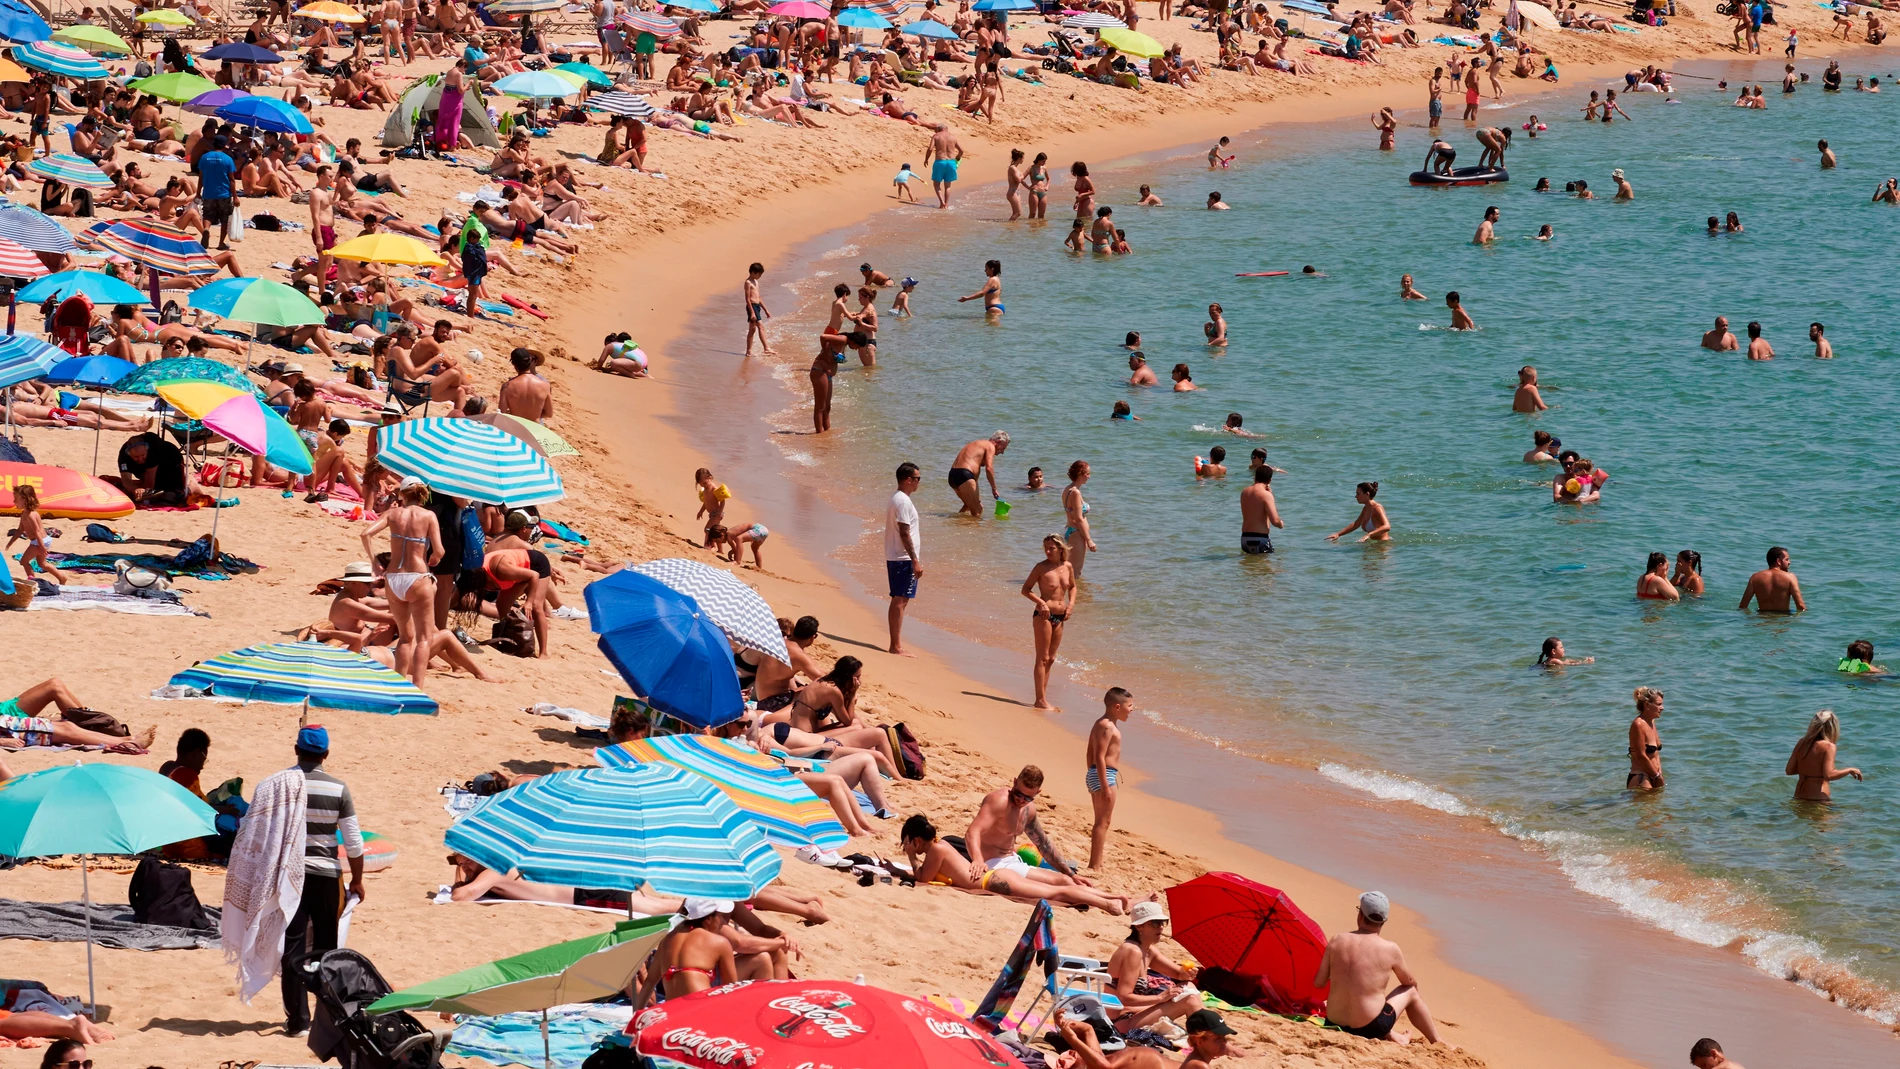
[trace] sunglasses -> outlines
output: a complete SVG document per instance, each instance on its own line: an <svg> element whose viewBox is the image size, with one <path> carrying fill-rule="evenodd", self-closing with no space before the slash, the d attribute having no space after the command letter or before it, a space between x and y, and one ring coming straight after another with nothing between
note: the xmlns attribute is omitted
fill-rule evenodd
<svg viewBox="0 0 1900 1069"><path fill-rule="evenodd" d="M54 1065L68 1069L93 1069L94 1062L90 1059L80 1060L72 1059L53 1063Z"/></svg>
<svg viewBox="0 0 1900 1069"><path fill-rule="evenodd" d="M1035 800L1036 796L1024 793L1012 786L1008 792L1008 798L1013 802L1017 804L1026 804Z"/></svg>

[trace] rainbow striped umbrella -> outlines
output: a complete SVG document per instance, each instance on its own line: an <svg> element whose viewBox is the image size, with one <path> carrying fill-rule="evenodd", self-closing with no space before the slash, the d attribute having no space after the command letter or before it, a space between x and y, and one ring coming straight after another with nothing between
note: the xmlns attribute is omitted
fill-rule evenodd
<svg viewBox="0 0 1900 1069"><path fill-rule="evenodd" d="M31 171L44 177L79 186L102 189L115 187L115 182L92 161L69 153L57 153L52 155L33 160L28 166Z"/></svg>
<svg viewBox="0 0 1900 1069"><path fill-rule="evenodd" d="M680 767L711 782L754 821L771 844L793 849L811 845L824 851L848 843L848 837L826 803L784 766L750 749L725 740L693 735L668 735L597 748L594 757L606 769L658 763Z"/></svg>
<svg viewBox="0 0 1900 1069"><path fill-rule="evenodd" d="M82 49L48 40L26 44L16 45L10 50L12 58L24 66L56 75L85 80L96 80L110 77L107 69Z"/></svg>
<svg viewBox="0 0 1900 1069"><path fill-rule="evenodd" d="M213 382L175 382L156 384L155 393L166 402L242 449L275 465L301 475L313 474L313 460L308 449L290 425L252 392Z"/></svg>
<svg viewBox="0 0 1900 1069"><path fill-rule="evenodd" d="M435 714L439 704L399 674L364 655L314 641L253 646L213 657L171 677L169 685L190 687L217 696L279 704L309 704L317 707L390 714L405 713Z"/></svg>
<svg viewBox="0 0 1900 1069"><path fill-rule="evenodd" d="M517 869L524 880L567 886L635 890L649 883L658 893L726 899L748 899L778 875L782 862L757 826L714 784L681 768L649 763L628 768L563 771L540 776L482 801L445 833L447 847L498 873Z"/></svg>
<svg viewBox="0 0 1900 1069"><path fill-rule="evenodd" d="M97 246L166 274L179 275L215 275L221 268L189 232L148 218L116 220L98 234Z"/></svg>
<svg viewBox="0 0 1900 1069"><path fill-rule="evenodd" d="M849 6L873 11L889 19L895 19L915 5L908 0L870 0L870 2L855 3Z"/></svg>
<svg viewBox="0 0 1900 1069"><path fill-rule="evenodd" d="M192 382L215 383L262 396L261 391L236 368L215 359L189 356L166 358L148 362L111 384L112 389L120 393L156 395L159 385Z"/></svg>
<svg viewBox="0 0 1900 1069"><path fill-rule="evenodd" d="M16 278L36 279L48 274L48 268L31 250L16 242L0 237L0 276Z"/></svg>
<svg viewBox="0 0 1900 1069"><path fill-rule="evenodd" d="M605 87L613 85L613 78L590 63L570 62L553 67L551 72L564 76L573 76L581 80L583 84Z"/></svg>
<svg viewBox="0 0 1900 1069"><path fill-rule="evenodd" d="M630 11L619 16L617 22L637 33L647 33L662 41L669 40L680 35L681 31L679 25L675 20L665 17L637 11Z"/></svg>
<svg viewBox="0 0 1900 1069"><path fill-rule="evenodd" d="M505 503L518 506L546 504L566 496L561 478L544 457L517 438L491 426L460 418L431 417L405 420L379 430L378 462L400 475L415 476L440 493L486 502Z"/></svg>

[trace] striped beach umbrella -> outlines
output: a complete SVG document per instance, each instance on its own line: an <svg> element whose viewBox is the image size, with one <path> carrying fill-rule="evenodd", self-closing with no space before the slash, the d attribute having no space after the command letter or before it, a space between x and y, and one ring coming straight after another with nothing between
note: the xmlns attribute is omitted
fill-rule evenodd
<svg viewBox="0 0 1900 1069"><path fill-rule="evenodd" d="M66 351L41 340L27 335L0 336L0 388L43 377L70 355Z"/></svg>
<svg viewBox="0 0 1900 1069"><path fill-rule="evenodd" d="M630 11L620 15L617 20L619 24L637 33L647 33L662 41L669 40L678 36L681 32L679 25L674 19L639 11Z"/></svg>
<svg viewBox="0 0 1900 1069"><path fill-rule="evenodd" d="M623 92L608 92L590 95L582 104L585 108L617 115L629 116L644 121L648 120L656 113L656 109L641 95Z"/></svg>
<svg viewBox="0 0 1900 1069"><path fill-rule="evenodd" d="M920 19L902 27L900 32L922 38L945 39L956 39L957 35L953 29L939 22L929 19Z"/></svg>
<svg viewBox="0 0 1900 1069"><path fill-rule="evenodd" d="M398 474L420 478L436 492L478 501L537 506L564 498L562 479L542 456L515 437L493 427L460 418L430 417L403 421L379 430L379 462Z"/></svg>
<svg viewBox="0 0 1900 1069"><path fill-rule="evenodd" d="M870 2L852 3L851 7L872 11L888 19L894 20L915 5L909 0L870 0Z"/></svg>
<svg viewBox="0 0 1900 1069"><path fill-rule="evenodd" d="M629 570L648 576L681 593L693 598L711 621L735 644L790 665L789 653L771 607L758 592L730 572L698 561L679 558L664 558L633 566Z"/></svg>
<svg viewBox="0 0 1900 1069"><path fill-rule="evenodd" d="M83 80L95 80L109 77L109 73L104 66L82 49L49 41L44 41L14 46L10 51L11 57L23 66L56 75Z"/></svg>
<svg viewBox="0 0 1900 1069"><path fill-rule="evenodd" d="M309 704L315 707L381 713L436 713L439 705L401 675L362 654L317 642L273 643L250 647L215 656L173 676L169 685L189 687L215 696L279 704Z"/></svg>
<svg viewBox="0 0 1900 1069"><path fill-rule="evenodd" d="M166 274L179 275L214 275L221 269L191 233L176 227L147 218L119 219L100 232L97 241L99 247Z"/></svg>
<svg viewBox="0 0 1900 1069"><path fill-rule="evenodd" d="M1126 29L1126 23L1116 17L1097 12L1082 12L1064 19L1062 23L1065 28L1092 30L1115 28Z"/></svg>
<svg viewBox="0 0 1900 1069"><path fill-rule="evenodd" d="M212 382L171 382L158 384L155 391L159 397L192 419L201 421L206 428L255 456L300 475L312 475L314 463L307 446L282 416L266 405L255 392Z"/></svg>
<svg viewBox="0 0 1900 1069"><path fill-rule="evenodd" d="M662 3L662 8L671 7L706 13L715 13L721 10L721 6L718 0L668 0Z"/></svg>
<svg viewBox="0 0 1900 1069"><path fill-rule="evenodd" d="M127 304L142 305L148 298L131 284L100 271L81 269L74 269L44 276L18 292L15 299L24 304L37 304L49 299L63 300L76 294L82 295L95 304Z"/></svg>
<svg viewBox="0 0 1900 1069"><path fill-rule="evenodd" d="M540 776L484 800L446 831L447 847L496 872L518 871L524 880L558 885L633 891L649 884L658 893L726 899L748 899L778 875L781 861L756 824L710 781L663 763L628 768L563 771Z"/></svg>
<svg viewBox="0 0 1900 1069"><path fill-rule="evenodd" d="M31 207L0 200L0 237L14 242L30 250L53 253L69 253L78 248L72 236L60 223Z"/></svg>
<svg viewBox="0 0 1900 1069"><path fill-rule="evenodd" d="M57 180L71 185L103 189L114 187L115 182L92 161L69 153L56 153L32 161L28 166L29 170L43 177Z"/></svg>
<svg viewBox="0 0 1900 1069"><path fill-rule="evenodd" d="M613 85L613 79L599 68L585 62L568 62L553 67L551 73L574 76L587 85L605 87Z"/></svg>
<svg viewBox="0 0 1900 1069"><path fill-rule="evenodd" d="M811 845L825 851L847 843L849 838L827 804L782 764L730 741L694 735L667 735L597 748L594 757L603 767L616 768L659 763L682 768L709 781L752 819L773 845L794 849Z"/></svg>
<svg viewBox="0 0 1900 1069"><path fill-rule="evenodd" d="M361 24L366 22L365 16L359 10L334 0L321 0L291 12L294 16L322 21Z"/></svg>
<svg viewBox="0 0 1900 1069"><path fill-rule="evenodd" d="M463 417L492 426L516 438L544 457L569 456L580 455L578 450L555 432L536 421L495 411L491 411Z"/></svg>
<svg viewBox="0 0 1900 1069"><path fill-rule="evenodd" d="M236 368L215 359L188 356L159 359L142 365L112 384L112 389L120 393L155 395L161 385L195 382L220 384L241 391L249 391L261 397L261 391Z"/></svg>
<svg viewBox="0 0 1900 1069"><path fill-rule="evenodd" d="M33 251L15 242L0 238L0 276L15 278L36 279L48 274L48 268Z"/></svg>
<svg viewBox="0 0 1900 1069"><path fill-rule="evenodd" d="M505 77L495 82L493 87L496 92L513 97L536 99L560 99L574 94L578 91L574 85L550 73L542 71L526 71Z"/></svg>

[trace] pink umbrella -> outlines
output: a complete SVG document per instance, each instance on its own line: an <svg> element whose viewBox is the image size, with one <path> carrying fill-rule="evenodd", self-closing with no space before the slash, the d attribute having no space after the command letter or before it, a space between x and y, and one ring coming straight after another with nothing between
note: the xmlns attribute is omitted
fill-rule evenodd
<svg viewBox="0 0 1900 1069"><path fill-rule="evenodd" d="M786 0L771 7L769 12L774 15L804 19L826 19L830 17L830 7L805 0Z"/></svg>

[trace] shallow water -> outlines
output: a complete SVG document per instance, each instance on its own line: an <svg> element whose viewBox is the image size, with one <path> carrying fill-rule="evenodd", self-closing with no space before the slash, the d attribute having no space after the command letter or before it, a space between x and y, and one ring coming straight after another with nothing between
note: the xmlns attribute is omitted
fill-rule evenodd
<svg viewBox="0 0 1900 1069"><path fill-rule="evenodd" d="M913 321L884 318L880 369L840 374L833 441L783 434L785 452L861 502L880 501L899 458L925 467L926 618L1023 644L1030 610L1013 590L1039 556L1039 536L1063 526L1057 490L1070 460L1089 459L1095 540L1083 599L1062 655L1069 672L1160 696L1143 704L1174 727L1386 797L1479 817L1551 854L1576 884L1667 930L1709 945L1739 944L1764 970L1803 978L1892 1023L1900 981L1895 804L1900 801L1899 684L1849 680L1833 668L1851 638L1892 648L1896 466L1885 448L1900 410L1889 325L1898 305L1879 268L1900 214L1867 198L1900 161L1892 95L1770 92L1767 112L1734 110L1711 83L1685 79L1679 104L1637 95L1631 123L1585 124L1553 100L1537 107L1552 129L1512 150L1510 185L1466 191L1409 188L1427 139L1408 124L1395 154L1377 154L1370 128L1294 129L1237 139L1238 169L1210 176L1200 155L1147 161L1096 176L1138 254L1115 260L1066 254L1067 161L1058 161L1050 225L1004 224L992 190L946 214L910 215L897 243L884 223L821 259L795 289L813 312L861 258L920 280ZM1795 806L1781 767L1810 715L1829 706L1843 719L1842 760L1870 777L1837 785L1835 806ZM942 476L958 445L1002 426L1015 437L1003 465L1008 521L961 522ZM1637 799L1622 790L1632 688L1663 688L1666 792ZM1547 469L1519 462L1540 427L1615 475L1599 505L1551 504ZM1284 530L1270 559L1238 554L1238 498L1252 446L1268 448ZM1789 546L1811 610L1793 619L1737 613L1740 590L1771 543ZM1700 551L1709 596L1665 606L1632 597L1647 552ZM1328 544L1324 538L1354 517L1355 482L1376 479L1396 530L1391 545ZM1714 315L1761 322L1779 357L1765 364L1696 348ZM1121 337L1138 329L1157 372L1188 361L1202 390L1129 389ZM1620 166L1638 190L1629 205L1532 193L1534 178L1585 179L1607 199ZM1003 260L1008 313L998 325L953 298L976 290L989 257ZM1551 412L1510 414L1516 368L1536 364ZM1551 634L1597 664L1547 674L1529 667ZM1223 353L1199 344L1206 303L1223 303L1233 342ZM1220 443L1236 476L1197 483L1190 460ZM1449 333L1442 295L1456 288L1482 330ZM1488 204L1503 209L1495 247L1468 244ZM1825 321L1838 358L1815 362L1805 327ZM1736 210L1746 233L1706 237L1704 218ZM1051 473L1049 493L1013 492L1031 463ZM1230 410L1242 412L1258 443L1215 433ZM1819 171L1813 141L1825 135L1843 157L1838 171ZM1152 182L1170 207L1133 208L1138 182ZM1326 278L1234 278L1310 264ZM810 426L802 407L775 417L786 432ZM1432 300L1397 300L1405 271ZM1114 401L1129 400L1140 423L1109 422ZM1197 209L1215 187L1235 210ZM1478 149L1454 124L1461 165ZM1522 124L1524 112L1505 108L1484 118Z"/></svg>

